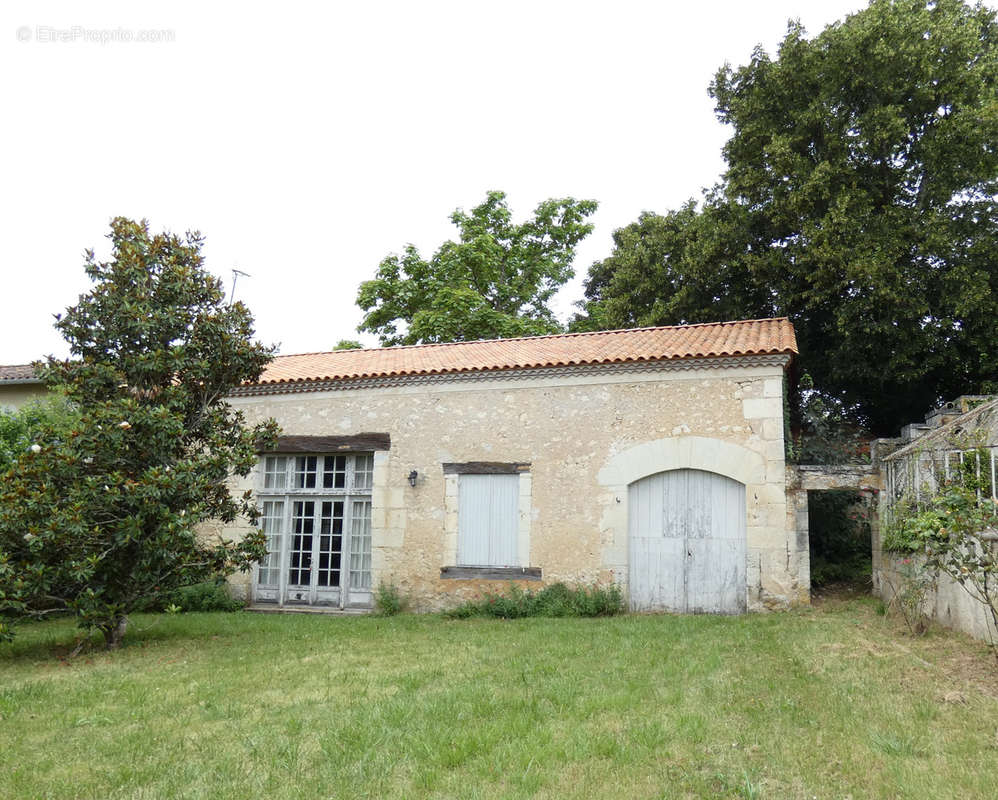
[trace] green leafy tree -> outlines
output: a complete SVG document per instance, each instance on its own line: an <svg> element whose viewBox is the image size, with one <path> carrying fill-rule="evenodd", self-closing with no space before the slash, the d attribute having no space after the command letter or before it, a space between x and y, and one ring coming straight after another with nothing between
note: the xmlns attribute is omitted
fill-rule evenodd
<svg viewBox="0 0 998 800"><path fill-rule="evenodd" d="M655 326L772 316L772 294L767 289L750 285L746 280L745 252L750 240L744 212L736 206L724 203L717 195L712 195L701 210L692 199L679 209L663 215L646 212L635 222L613 233L614 250L609 257L592 265L585 284L585 314L576 317L571 326L574 331Z"/></svg>
<svg viewBox="0 0 998 800"><path fill-rule="evenodd" d="M450 218L459 231L459 241L446 241L428 261L410 244L401 255L392 254L382 261L375 279L361 283L357 303L366 314L358 330L376 333L384 345L412 344L512 337L558 332L562 328L547 304L555 292L574 275L572 265L576 246L594 227L585 220L596 211L597 202L570 198L546 200L538 205L531 220L515 225L503 192L491 191L484 202L467 213L459 209Z"/></svg>
<svg viewBox="0 0 998 800"><path fill-rule="evenodd" d="M742 317L789 316L797 329L802 366L813 377L816 388L878 433L891 433L943 397L998 388L998 259L998 31L993 11L954 0L875 0L866 8L810 39L798 24L792 24L774 59L759 48L746 66L721 68L710 88L720 120L732 128L724 153L728 167L719 186L696 205L662 216L648 215L617 234L614 254L593 268L586 286L586 317L576 327L693 322Z"/></svg>
<svg viewBox="0 0 998 800"><path fill-rule="evenodd" d="M258 377L273 351L253 341L252 315L241 303L226 305L221 283L202 268L201 236L150 235L147 224L117 218L111 224L112 259L101 263L89 252L85 268L94 285L56 324L70 346L72 357L64 361L52 359L38 369L48 385L62 392L81 415L69 426L45 422L35 432L35 442L0 480L0 609L5 619L0 635L12 636L11 621L65 611L75 614L83 628L101 630L109 647L117 647L125 631L128 614L163 598L178 587L244 569L265 554L265 538L258 531L235 543L205 534L198 526L213 520L229 522L241 514L255 520L257 512L249 494L233 499L226 484L230 474L247 475L256 462L257 443L271 440L277 429L272 421L247 430L241 413L232 409L224 399L233 387Z"/></svg>
<svg viewBox="0 0 998 800"><path fill-rule="evenodd" d="M363 349L363 345L357 340L340 339L333 348L334 351L341 350Z"/></svg>

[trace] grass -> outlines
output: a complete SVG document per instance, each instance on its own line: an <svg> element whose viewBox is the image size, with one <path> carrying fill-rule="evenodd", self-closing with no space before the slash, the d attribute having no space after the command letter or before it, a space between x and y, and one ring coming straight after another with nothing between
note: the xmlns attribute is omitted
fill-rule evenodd
<svg viewBox="0 0 998 800"><path fill-rule="evenodd" d="M58 657L71 647L75 629L65 620L24 627L13 645L0 646L0 798L448 798L688 798L939 797L994 798L998 792L998 674L983 647L959 635L936 631L921 640L903 636L895 620L876 615L873 602L856 600L798 612L737 617L630 616L600 619L451 620L428 616L340 618L305 615L201 614L138 616L119 653L92 652L69 662Z"/></svg>

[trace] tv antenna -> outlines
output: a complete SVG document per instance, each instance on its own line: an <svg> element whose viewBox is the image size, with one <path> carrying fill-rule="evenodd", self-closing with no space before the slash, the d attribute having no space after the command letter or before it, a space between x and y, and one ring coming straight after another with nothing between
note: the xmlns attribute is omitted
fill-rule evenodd
<svg viewBox="0 0 998 800"><path fill-rule="evenodd" d="M252 277L250 274L235 268L231 269L233 276L233 280L231 289L230 300L229 304L231 305L233 301L236 284L237 280L239 276Z"/></svg>

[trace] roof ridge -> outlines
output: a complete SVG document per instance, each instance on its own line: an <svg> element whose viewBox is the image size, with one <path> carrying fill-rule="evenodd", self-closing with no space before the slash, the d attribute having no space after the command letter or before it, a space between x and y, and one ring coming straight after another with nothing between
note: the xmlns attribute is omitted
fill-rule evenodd
<svg viewBox="0 0 998 800"><path fill-rule="evenodd" d="M378 352L425 349L500 342L511 343L515 342L577 338L600 335L709 327L718 327L728 325L741 325L764 322L774 322L789 321L789 316L768 317L746 320L734 320L700 323L687 323L663 326L650 326L592 331L569 332L529 336L428 343L409 345L394 345L386 347L358 348L279 354L274 358L289 358L301 356L329 355L339 352Z"/></svg>

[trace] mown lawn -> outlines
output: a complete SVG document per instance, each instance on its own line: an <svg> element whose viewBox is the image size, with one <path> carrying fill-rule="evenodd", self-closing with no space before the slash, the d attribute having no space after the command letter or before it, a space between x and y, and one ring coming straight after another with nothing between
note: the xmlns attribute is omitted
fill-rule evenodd
<svg viewBox="0 0 998 800"><path fill-rule="evenodd" d="M964 637L936 630L920 640L904 636L894 621L877 615L872 600L855 600L814 610L736 618L641 616L596 620L449 621L437 617L355 618L237 614L146 615L134 618L128 645L118 653L91 652L69 662L61 660L75 633L69 622L54 622L22 628L15 644L0 646L0 798L514 798L819 797L998 798L998 672L983 647Z"/></svg>

